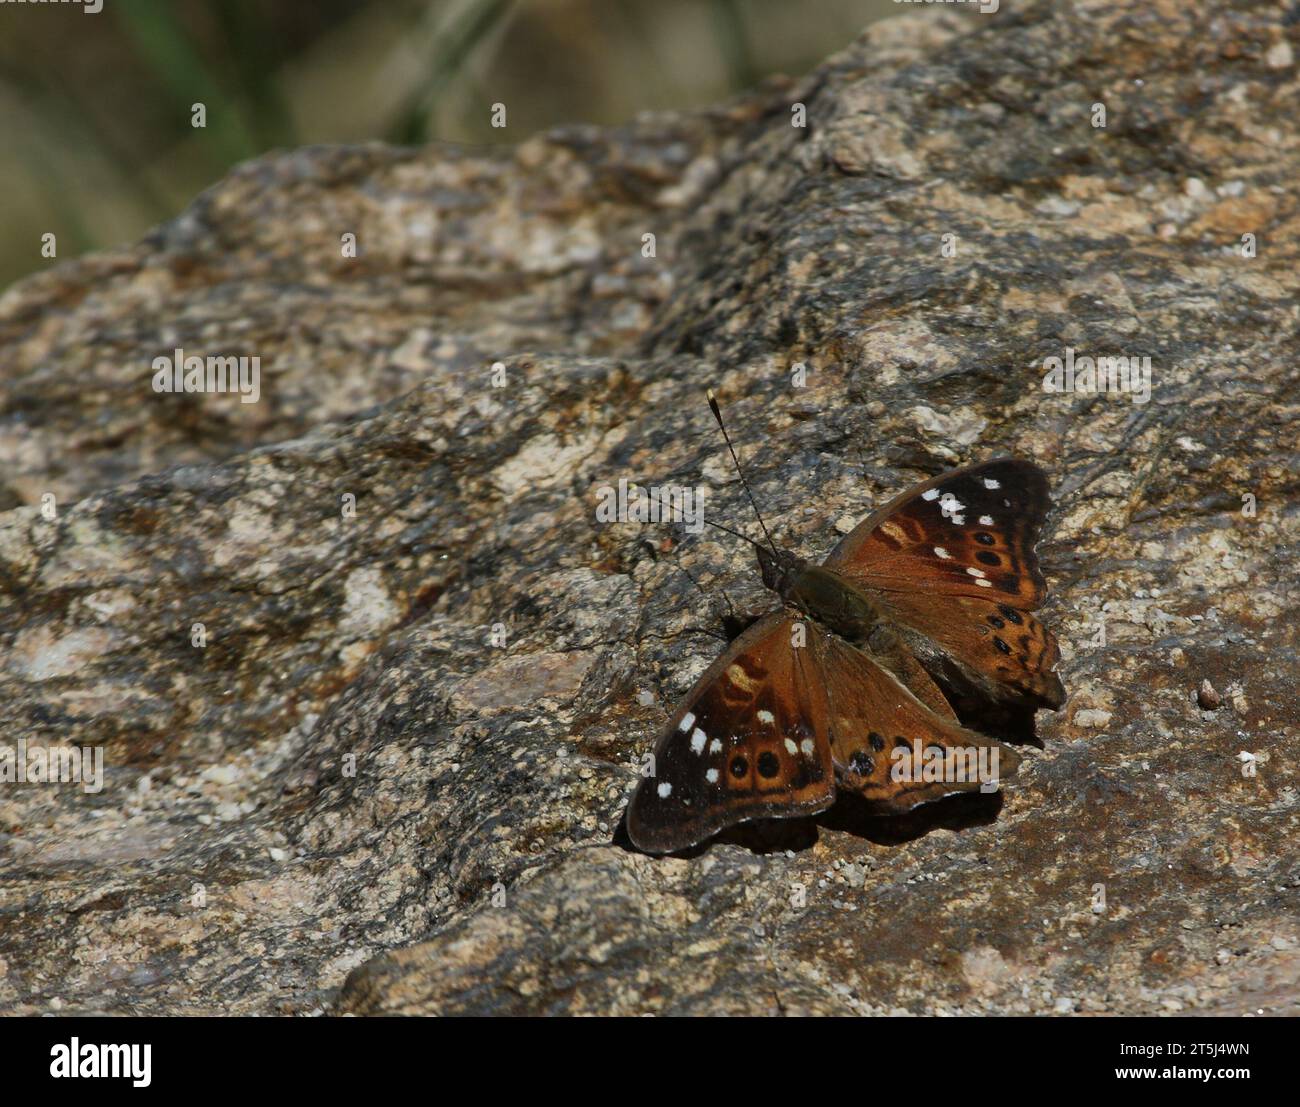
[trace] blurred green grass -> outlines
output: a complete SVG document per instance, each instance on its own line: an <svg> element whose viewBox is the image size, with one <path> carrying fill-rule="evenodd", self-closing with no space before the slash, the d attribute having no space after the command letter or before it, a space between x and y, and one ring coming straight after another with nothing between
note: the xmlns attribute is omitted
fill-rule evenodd
<svg viewBox="0 0 1300 1107"><path fill-rule="evenodd" d="M646 110L690 109L726 97L775 72L800 74L849 42L868 22L900 10L887 0L316 0L108 0L94 16L73 5L0 5L0 133L8 137L0 170L0 287L53 261L41 256L41 235L56 234L59 259L136 239L149 227L176 214L234 164L274 148L329 142L518 142L536 130L564 122L615 123ZM490 104L507 104L509 127L491 128ZM191 107L206 105L207 127L191 126Z"/></svg>

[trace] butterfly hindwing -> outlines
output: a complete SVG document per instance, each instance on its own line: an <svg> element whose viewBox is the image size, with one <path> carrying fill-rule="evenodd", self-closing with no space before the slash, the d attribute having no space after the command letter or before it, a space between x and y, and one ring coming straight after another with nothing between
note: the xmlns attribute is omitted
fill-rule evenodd
<svg viewBox="0 0 1300 1107"><path fill-rule="evenodd" d="M814 636L814 649L828 694L832 753L838 785L859 793L880 813L899 813L954 793L996 787L997 781L1014 774L1020 758L1008 747L960 726L954 718L942 716L915 697L896 677L867 654L834 635L827 633ZM947 768L940 779L927 779L923 767L926 758L932 763L941 755ZM897 778L894 768L905 760L916 765L909 778ZM921 764L914 761L917 749L923 751Z"/></svg>
<svg viewBox="0 0 1300 1107"><path fill-rule="evenodd" d="M1065 689L1053 669L1061 654L1054 637L1039 620L1027 611L990 599L958 596L939 609L922 594L894 592L881 597L882 607L912 641L918 653L933 648L954 663L963 677L987 697L996 700L1018 700L1037 707L1059 709L1065 701ZM913 631L923 637L918 641L908 631Z"/></svg>
<svg viewBox="0 0 1300 1107"><path fill-rule="evenodd" d="M663 732L654 752L653 774L642 780L628 808L627 830L634 845L651 853L666 853L686 848L731 825L752 819L811 815L826 809L834 799L834 780L826 724L826 693L808 649L792 645L796 617L780 610L765 617L738 637L698 681Z"/></svg>

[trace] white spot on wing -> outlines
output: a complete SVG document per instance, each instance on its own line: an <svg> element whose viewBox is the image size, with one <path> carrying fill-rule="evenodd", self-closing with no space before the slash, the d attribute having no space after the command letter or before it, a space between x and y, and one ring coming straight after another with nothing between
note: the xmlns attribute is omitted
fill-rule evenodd
<svg viewBox="0 0 1300 1107"><path fill-rule="evenodd" d="M788 752L792 755L797 755L798 751L798 747L792 739L786 737L784 744Z"/></svg>
<svg viewBox="0 0 1300 1107"><path fill-rule="evenodd" d="M992 516L984 515L979 517L979 523L984 526L992 526L993 524Z"/></svg>
<svg viewBox="0 0 1300 1107"><path fill-rule="evenodd" d="M986 489L993 490L1001 487L1000 482L994 479L985 477L987 478L983 478L983 483Z"/></svg>
<svg viewBox="0 0 1300 1107"><path fill-rule="evenodd" d="M712 754L720 753L723 747L721 740L717 738L714 738L709 745L709 752Z"/></svg>
<svg viewBox="0 0 1300 1107"><path fill-rule="evenodd" d="M707 739L706 735L700 728L696 728L692 734L691 741L691 748L692 752L698 755L703 753Z"/></svg>
<svg viewBox="0 0 1300 1107"><path fill-rule="evenodd" d="M713 784L717 782L719 774L717 769L711 768L706 771L706 779L708 783Z"/></svg>
<svg viewBox="0 0 1300 1107"><path fill-rule="evenodd" d="M800 744L800 747L803 753L808 756L812 756L815 749L815 745L812 738L804 738Z"/></svg>
<svg viewBox="0 0 1300 1107"><path fill-rule="evenodd" d="M672 787L671 783L665 782L661 782L657 788L657 793L660 798L666 798L672 793Z"/></svg>
<svg viewBox="0 0 1300 1107"><path fill-rule="evenodd" d="M696 716L689 711L680 721L678 729L683 733L688 733L694 724Z"/></svg>
<svg viewBox="0 0 1300 1107"><path fill-rule="evenodd" d="M759 722L769 726L774 723L774 716L772 712L765 710L761 710L757 712L757 718Z"/></svg>
<svg viewBox="0 0 1300 1107"><path fill-rule="evenodd" d="M992 587L992 582L986 579L978 579L976 583L980 586L985 587Z"/></svg>
<svg viewBox="0 0 1300 1107"><path fill-rule="evenodd" d="M939 493L937 489L931 488L922 493L922 499L926 501L932 501L939 497Z"/></svg>
<svg viewBox="0 0 1300 1107"><path fill-rule="evenodd" d="M984 578L986 575L984 571L973 567L967 567L966 572L973 577L980 579Z"/></svg>
<svg viewBox="0 0 1300 1107"><path fill-rule="evenodd" d="M934 552L940 559L951 559L951 556L947 550L942 547L936 547L934 547Z"/></svg>

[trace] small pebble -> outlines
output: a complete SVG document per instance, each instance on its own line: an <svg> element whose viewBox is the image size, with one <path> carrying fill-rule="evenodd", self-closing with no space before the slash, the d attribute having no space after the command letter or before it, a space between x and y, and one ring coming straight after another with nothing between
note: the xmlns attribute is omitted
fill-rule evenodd
<svg viewBox="0 0 1300 1107"><path fill-rule="evenodd" d="M1203 679L1197 694L1197 702L1202 709L1212 711L1218 708L1221 704L1221 697L1208 679Z"/></svg>

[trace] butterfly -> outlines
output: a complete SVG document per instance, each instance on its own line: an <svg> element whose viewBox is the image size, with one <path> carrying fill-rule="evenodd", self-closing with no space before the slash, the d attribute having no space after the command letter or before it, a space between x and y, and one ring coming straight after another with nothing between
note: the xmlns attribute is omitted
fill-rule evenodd
<svg viewBox="0 0 1300 1107"><path fill-rule="evenodd" d="M950 794L978 789L989 782L952 769L982 757L996 766L996 778L1011 776L1019 762L1014 750L961 724L936 679L963 684L991 700L1023 707L1060 709L1066 694L1054 667L1060 654L1051 632L1032 615L1047 591L1033 549L1050 504L1047 475L1028 460L999 458L941 474L902 493L851 530L820 565L755 542L762 581L783 603L743 632L699 679L667 723L653 752L652 773L642 779L628 807L627 832L634 846L648 853L676 853L729 826L754 819L810 816L830 807L839 788L861 795L876 814L900 813Z"/></svg>

